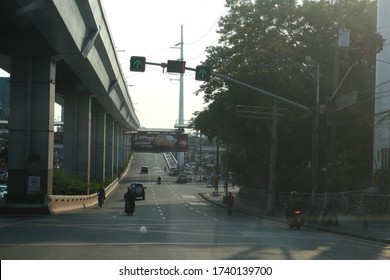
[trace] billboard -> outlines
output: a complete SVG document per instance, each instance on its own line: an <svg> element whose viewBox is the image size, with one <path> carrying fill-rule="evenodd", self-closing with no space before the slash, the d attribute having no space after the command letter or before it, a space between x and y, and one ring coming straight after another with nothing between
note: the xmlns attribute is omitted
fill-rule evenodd
<svg viewBox="0 0 390 280"><path fill-rule="evenodd" d="M152 131L148 132L138 132L132 134L131 147L131 151L154 152L184 152L188 151L188 134L185 134L177 132L159 132Z"/></svg>

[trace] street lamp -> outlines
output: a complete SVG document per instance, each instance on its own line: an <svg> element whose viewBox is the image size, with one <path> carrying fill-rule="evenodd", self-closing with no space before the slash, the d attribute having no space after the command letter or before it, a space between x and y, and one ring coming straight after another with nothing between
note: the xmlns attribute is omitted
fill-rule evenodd
<svg viewBox="0 0 390 280"><path fill-rule="evenodd" d="M317 62L317 75L315 75L309 71L306 67L304 67L299 63L295 61L290 58L280 55L274 53L266 50L261 50L261 52L275 57L280 58L294 64L307 73L312 78L316 81L315 102L312 112L312 118L313 122L312 124L313 128L312 137L312 167L311 165L312 173L312 187L311 192L310 211L310 215L313 220L318 219L319 215L319 210L317 204L318 177L319 147L318 134L319 112L319 89L320 67Z"/></svg>

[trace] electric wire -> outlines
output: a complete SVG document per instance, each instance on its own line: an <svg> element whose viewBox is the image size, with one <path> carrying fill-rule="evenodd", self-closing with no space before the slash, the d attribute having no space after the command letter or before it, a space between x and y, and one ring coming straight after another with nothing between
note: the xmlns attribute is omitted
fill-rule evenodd
<svg viewBox="0 0 390 280"><path fill-rule="evenodd" d="M194 41L193 42L184 44L184 45L189 46L196 44L205 38L214 28L218 23L221 17L226 13L227 9L226 6L217 18L207 30L204 34Z"/></svg>

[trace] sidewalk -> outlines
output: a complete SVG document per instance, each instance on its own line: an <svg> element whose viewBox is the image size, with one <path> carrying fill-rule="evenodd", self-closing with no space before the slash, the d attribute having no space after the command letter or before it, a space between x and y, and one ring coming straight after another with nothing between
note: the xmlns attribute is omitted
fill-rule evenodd
<svg viewBox="0 0 390 280"><path fill-rule="evenodd" d="M305 222L304 227L315 230L354 237L372 241L390 244L390 220L383 221L377 220L369 221L368 230L364 230L362 225L356 217L338 214L339 226L324 226L314 223ZM229 188L229 190L235 197L235 201L233 207L233 213L237 212L262 218L278 221L285 224L284 211L281 209L275 209L275 212L273 216L266 215L266 206L257 205L253 202L250 202L241 198L238 194L239 188ZM222 200L225 193L222 187L216 196L213 192L215 189L205 187L205 193L198 193L202 198L220 207L226 207Z"/></svg>

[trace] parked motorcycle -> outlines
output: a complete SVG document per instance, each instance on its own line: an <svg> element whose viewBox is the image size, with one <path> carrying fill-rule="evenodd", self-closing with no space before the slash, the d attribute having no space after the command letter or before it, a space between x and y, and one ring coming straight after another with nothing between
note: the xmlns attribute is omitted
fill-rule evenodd
<svg viewBox="0 0 390 280"><path fill-rule="evenodd" d="M134 200L128 200L126 201L125 202L125 213L128 215L133 215L133 214L135 210L135 204Z"/></svg>
<svg viewBox="0 0 390 280"><path fill-rule="evenodd" d="M304 217L303 213L301 209L289 209L288 205L285 205L286 211L286 219L290 229L293 229L295 226L298 230L299 229L304 225Z"/></svg>

